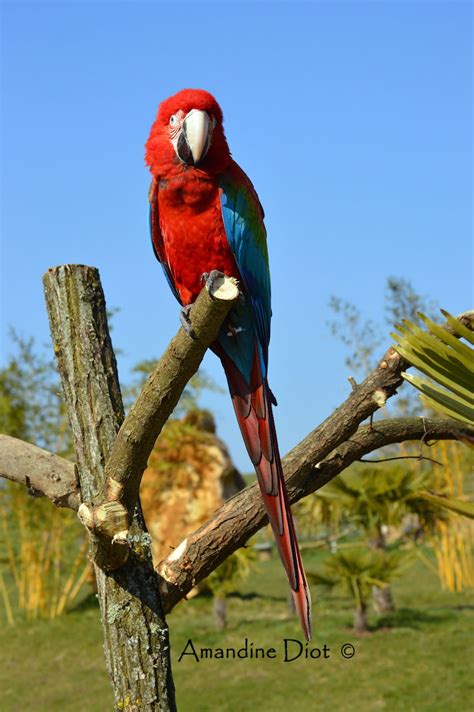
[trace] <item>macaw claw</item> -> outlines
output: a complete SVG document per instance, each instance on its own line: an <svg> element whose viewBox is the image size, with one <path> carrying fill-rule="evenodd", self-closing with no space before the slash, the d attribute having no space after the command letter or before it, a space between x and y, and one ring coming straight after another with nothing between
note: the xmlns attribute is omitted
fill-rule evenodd
<svg viewBox="0 0 474 712"><path fill-rule="evenodd" d="M216 281L221 280L226 276L221 271L217 270L212 270L210 273L204 272L201 277L201 283L203 286L206 285L210 295L213 299L213 293L216 288ZM246 303L245 302L245 296L239 287L238 301L242 304Z"/></svg>
<svg viewBox="0 0 474 712"><path fill-rule="evenodd" d="M183 307L180 312L180 321L182 326L184 330L193 340L197 340L198 338L191 325L190 319L189 315L193 305L189 303L189 305Z"/></svg>
<svg viewBox="0 0 474 712"><path fill-rule="evenodd" d="M216 282L220 281L221 283L225 275L221 271L217 270L212 270L210 273L206 272L202 274L201 278L202 286L207 285L206 286L211 297L212 298L213 293L217 287Z"/></svg>

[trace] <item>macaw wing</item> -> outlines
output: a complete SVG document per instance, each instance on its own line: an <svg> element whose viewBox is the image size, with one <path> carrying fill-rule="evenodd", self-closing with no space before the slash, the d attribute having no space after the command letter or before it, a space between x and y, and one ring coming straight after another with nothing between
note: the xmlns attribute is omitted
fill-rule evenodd
<svg viewBox="0 0 474 712"><path fill-rule="evenodd" d="M243 282L244 293L252 308L258 340L263 360L263 369L265 373L268 362L268 347L270 339L271 305L271 296L270 275L265 227L263 222L264 214L253 185L244 172L234 163L229 173L220 178L221 207L223 220L227 238Z"/></svg>
<svg viewBox="0 0 474 712"><path fill-rule="evenodd" d="M289 581L296 606L307 641L311 636L311 603L309 590L298 545L282 468L273 416L272 405L276 403L269 388L266 375L271 315L271 296L268 257L263 211L251 182L234 163L228 174L220 179L221 207L226 235L240 274L245 302L236 304L230 312L230 321L234 320L234 332L223 329L219 335L217 352L221 358L226 374L239 426L250 457L255 468L265 507Z"/></svg>
<svg viewBox="0 0 474 712"><path fill-rule="evenodd" d="M159 223L158 192L157 182L154 178L150 187L148 198L150 206L149 213L149 223L152 245L155 256L162 266L164 273L171 289L178 302L181 303L181 299L175 287L167 260L164 248L163 238Z"/></svg>

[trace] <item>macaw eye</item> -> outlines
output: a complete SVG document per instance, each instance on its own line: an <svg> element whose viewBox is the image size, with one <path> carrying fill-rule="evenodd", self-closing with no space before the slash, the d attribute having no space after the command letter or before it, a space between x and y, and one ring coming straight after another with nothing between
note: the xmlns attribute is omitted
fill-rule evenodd
<svg viewBox="0 0 474 712"><path fill-rule="evenodd" d="M177 124L178 120L176 115L171 115L170 120L169 118L169 123L171 126L175 126Z"/></svg>

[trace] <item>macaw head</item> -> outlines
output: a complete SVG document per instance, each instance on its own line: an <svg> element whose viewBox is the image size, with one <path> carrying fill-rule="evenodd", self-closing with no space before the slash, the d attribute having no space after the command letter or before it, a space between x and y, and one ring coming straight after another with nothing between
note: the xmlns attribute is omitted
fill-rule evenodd
<svg viewBox="0 0 474 712"><path fill-rule="evenodd" d="M185 89L161 103L147 142L145 159L152 173L157 176L161 175L173 166L184 169L193 167L205 171L214 172L222 169L230 158L230 154L224 133L222 112L215 98L207 91L195 89Z"/></svg>

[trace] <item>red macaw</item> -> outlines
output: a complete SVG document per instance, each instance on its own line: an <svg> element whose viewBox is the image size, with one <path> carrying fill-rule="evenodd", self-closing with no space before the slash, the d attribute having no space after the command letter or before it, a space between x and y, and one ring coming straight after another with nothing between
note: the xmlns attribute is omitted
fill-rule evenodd
<svg viewBox="0 0 474 712"><path fill-rule="evenodd" d="M202 279L217 270L238 280L242 297L232 309L212 348L222 361L240 429L255 470L265 506L288 578L306 639L311 638L311 603L282 470L272 409L276 402L268 385L267 372L271 313L270 278L263 210L251 181L231 157L224 132L222 111L212 95L202 90L185 89L161 103L146 145L146 160L153 177L149 195L151 236L155 254L161 264L173 292L183 308L182 322L189 329L187 313L202 288Z"/></svg>

